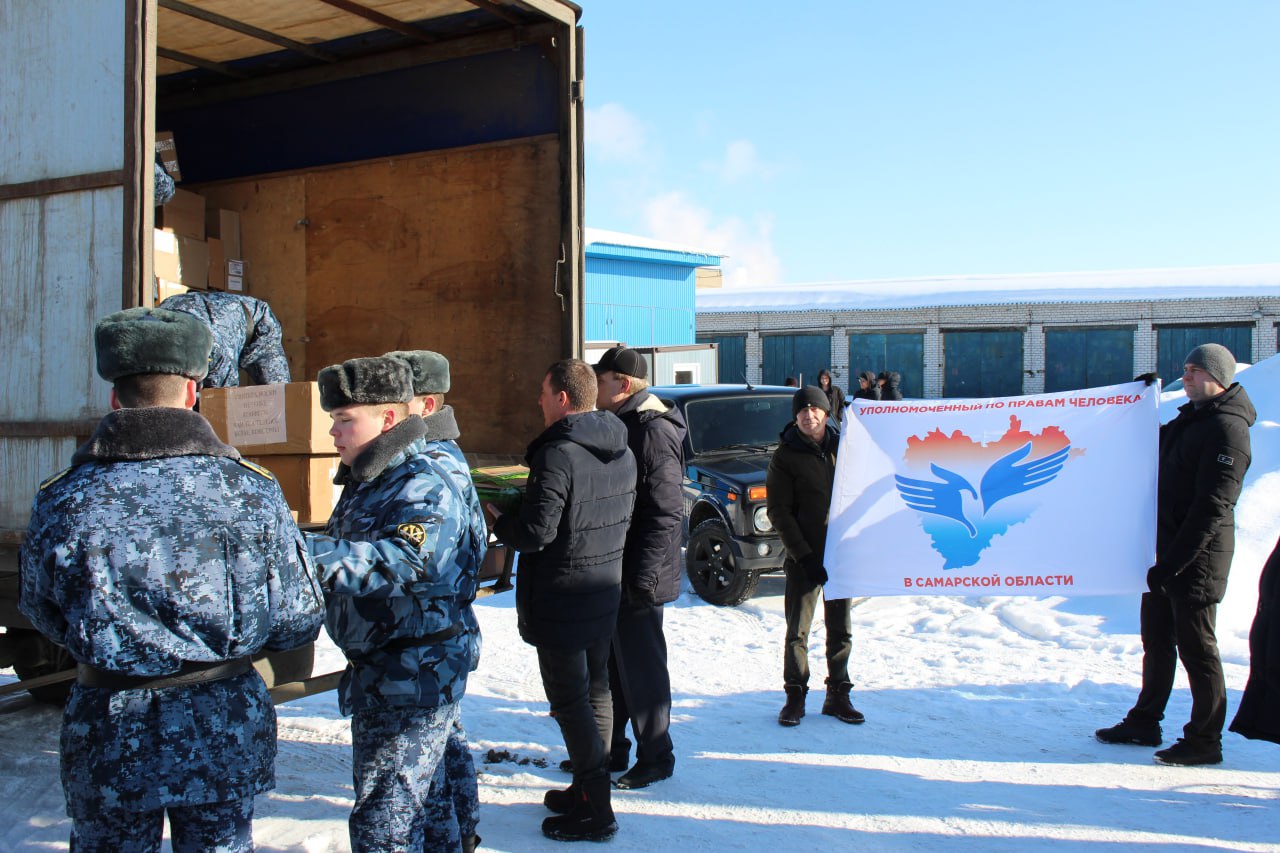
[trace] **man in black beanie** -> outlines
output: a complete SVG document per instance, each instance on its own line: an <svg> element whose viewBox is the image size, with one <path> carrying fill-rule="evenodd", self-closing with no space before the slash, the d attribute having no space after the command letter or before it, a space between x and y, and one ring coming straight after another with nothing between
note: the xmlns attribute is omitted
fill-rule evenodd
<svg viewBox="0 0 1280 853"><path fill-rule="evenodd" d="M1149 591L1142 596L1140 620L1144 653L1142 687L1135 705L1118 725L1097 730L1096 738L1105 743L1157 746L1162 742L1161 722L1172 689L1179 658L1186 670L1192 697L1191 718L1175 745L1155 753L1157 762L1174 765L1216 764L1222 762L1221 739L1226 710L1226 687L1215 634L1217 604L1224 598L1234 546L1234 510L1251 457L1249 430L1257 415L1245 389L1234 382L1235 358L1224 346L1206 343L1192 350L1185 359L1183 382L1189 402L1181 407L1176 418L1160 428L1158 480L1156 563L1148 572Z"/></svg>
<svg viewBox="0 0 1280 853"><path fill-rule="evenodd" d="M793 420L783 430L767 472L767 512L786 549L784 606L787 628L784 652L784 687L787 699L777 721L784 726L796 726L805 713L805 699L808 689L808 635L817 601L828 578L823 560L839 435L829 420L830 406L828 396L821 388L806 385L793 396ZM824 618L827 634L827 695L821 712L853 725L864 722L864 716L851 705L848 662L851 652L851 604L850 599L824 600Z"/></svg>

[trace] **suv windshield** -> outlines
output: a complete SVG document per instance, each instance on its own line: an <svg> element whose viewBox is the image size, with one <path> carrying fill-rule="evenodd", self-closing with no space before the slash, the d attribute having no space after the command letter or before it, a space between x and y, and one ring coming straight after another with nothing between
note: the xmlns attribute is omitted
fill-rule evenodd
<svg viewBox="0 0 1280 853"><path fill-rule="evenodd" d="M744 447L761 447L777 444L779 432L793 419L791 411L792 394L743 395L689 401L685 408L685 416L693 452L699 454L725 449L740 449Z"/></svg>

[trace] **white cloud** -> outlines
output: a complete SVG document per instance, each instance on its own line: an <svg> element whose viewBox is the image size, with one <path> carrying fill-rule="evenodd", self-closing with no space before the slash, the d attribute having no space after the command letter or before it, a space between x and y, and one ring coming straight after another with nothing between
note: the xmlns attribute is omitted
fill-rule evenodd
<svg viewBox="0 0 1280 853"><path fill-rule="evenodd" d="M605 161L626 162L644 158L647 144L645 127L642 121L618 103L607 103L598 108L588 108L585 112L585 143L587 156Z"/></svg>
<svg viewBox="0 0 1280 853"><path fill-rule="evenodd" d="M773 167L761 160L757 148L750 140L741 139L732 141L728 144L722 157L719 161L710 164L712 170L726 183L737 183L747 179L758 179L770 177L774 171Z"/></svg>
<svg viewBox="0 0 1280 853"><path fill-rule="evenodd" d="M778 284L782 278L782 268L772 243L772 217L759 215L749 221L735 216L718 220L707 210L682 193L675 190L652 198L644 206L645 233L657 239L699 248L728 256L722 259L725 286Z"/></svg>

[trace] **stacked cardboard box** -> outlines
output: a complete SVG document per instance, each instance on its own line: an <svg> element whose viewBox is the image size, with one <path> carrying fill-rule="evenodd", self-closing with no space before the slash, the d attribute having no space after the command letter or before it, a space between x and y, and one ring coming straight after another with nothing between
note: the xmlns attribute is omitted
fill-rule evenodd
<svg viewBox="0 0 1280 853"><path fill-rule="evenodd" d="M492 503L504 512L518 512L523 499L529 468L519 465L472 467L471 474L481 504ZM509 578L514 555L502 543L490 542L487 553L479 572L480 580L498 579L499 583ZM490 520L486 512L486 523Z"/></svg>
<svg viewBox="0 0 1280 853"><path fill-rule="evenodd" d="M159 302L165 296L191 289L209 289L246 294L245 265L241 242L240 218L237 212L207 207L205 198L196 193L178 188L172 200L157 210L154 244L154 264L157 283L154 295ZM161 133L156 136L157 150L171 176L178 180L176 150L172 134Z"/></svg>
<svg viewBox="0 0 1280 853"><path fill-rule="evenodd" d="M340 460L329 431L331 420L321 407L318 386L312 381L283 384L201 390L200 410L221 440L237 448L246 459L271 471L279 482L287 502L302 524L324 524L341 494L341 488L332 483Z"/></svg>

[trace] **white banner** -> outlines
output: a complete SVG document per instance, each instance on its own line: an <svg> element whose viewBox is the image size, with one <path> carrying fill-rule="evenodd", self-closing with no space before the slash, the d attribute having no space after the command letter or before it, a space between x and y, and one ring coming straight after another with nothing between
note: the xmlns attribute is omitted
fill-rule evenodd
<svg viewBox="0 0 1280 853"><path fill-rule="evenodd" d="M1078 391L1007 398L888 401L854 400L844 421L826 540L827 598L912 594L993 595L1102 595L1144 592L1146 570L1154 563L1158 433L1158 385L1126 384Z"/></svg>

